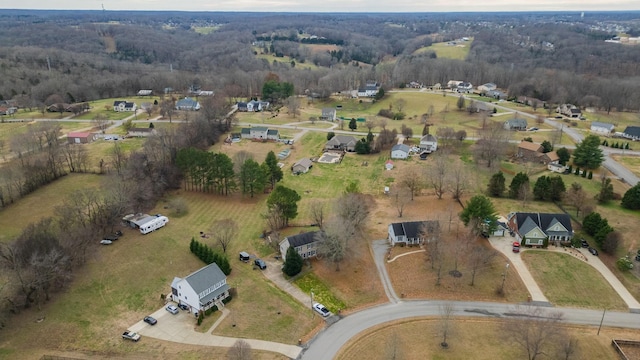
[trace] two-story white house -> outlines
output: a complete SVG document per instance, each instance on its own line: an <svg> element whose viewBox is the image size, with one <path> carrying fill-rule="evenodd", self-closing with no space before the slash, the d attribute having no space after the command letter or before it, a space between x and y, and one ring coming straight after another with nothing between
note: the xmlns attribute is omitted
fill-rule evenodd
<svg viewBox="0 0 640 360"><path fill-rule="evenodd" d="M425 134L420 140L420 142L419 147L422 152L425 152L430 153L436 151L438 146L437 138L434 136L430 134Z"/></svg>
<svg viewBox="0 0 640 360"><path fill-rule="evenodd" d="M180 304L184 304L189 306L191 312L195 313L206 310L216 305L221 308L221 302L229 296L229 287L226 282L226 276L218 266L217 264L213 263L198 270L184 278L175 277L171 285L172 292L171 295L172 300Z"/></svg>

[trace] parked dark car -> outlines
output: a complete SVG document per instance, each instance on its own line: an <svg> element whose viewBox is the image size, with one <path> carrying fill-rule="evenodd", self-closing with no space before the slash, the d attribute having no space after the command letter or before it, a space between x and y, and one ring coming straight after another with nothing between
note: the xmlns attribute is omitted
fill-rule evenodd
<svg viewBox="0 0 640 360"><path fill-rule="evenodd" d="M185 304L181 303L179 305L178 303L178 307L183 310L187 311L189 310L189 306Z"/></svg>
<svg viewBox="0 0 640 360"><path fill-rule="evenodd" d="M584 248L588 248L589 246L588 242L584 239L581 239L581 246Z"/></svg>
<svg viewBox="0 0 640 360"><path fill-rule="evenodd" d="M150 316L146 316L144 319L144 322L151 325L155 325L157 322L158 321L154 318Z"/></svg>
<svg viewBox="0 0 640 360"><path fill-rule="evenodd" d="M254 262L255 266L259 267L262 270L266 269L267 265L266 264L263 260L259 259L255 259Z"/></svg>
<svg viewBox="0 0 640 360"><path fill-rule="evenodd" d="M594 248L593 247L589 247L588 250L592 255L597 256L598 256L598 251Z"/></svg>
<svg viewBox="0 0 640 360"><path fill-rule="evenodd" d="M250 260L250 256L246 251L245 253L244 251L239 253L239 260L245 262L249 262Z"/></svg>

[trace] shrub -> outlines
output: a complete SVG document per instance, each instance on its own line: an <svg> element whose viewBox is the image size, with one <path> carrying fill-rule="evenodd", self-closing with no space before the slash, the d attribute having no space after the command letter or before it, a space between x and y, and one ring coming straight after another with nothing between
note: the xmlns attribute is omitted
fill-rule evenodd
<svg viewBox="0 0 640 360"><path fill-rule="evenodd" d="M621 258L616 261L616 264L619 270L624 271L628 271L632 269L633 267L633 262L629 259L630 258L626 256Z"/></svg>

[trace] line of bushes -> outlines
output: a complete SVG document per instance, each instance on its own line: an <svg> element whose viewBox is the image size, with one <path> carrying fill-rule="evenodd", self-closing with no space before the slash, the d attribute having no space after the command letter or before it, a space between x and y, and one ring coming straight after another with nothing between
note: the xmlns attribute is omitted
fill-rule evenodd
<svg viewBox="0 0 640 360"><path fill-rule="evenodd" d="M199 242L192 237L190 245L190 251L197 256L197 257L208 265L212 263L216 263L223 273L228 276L231 272L231 267L226 254L218 252L213 249L207 245Z"/></svg>

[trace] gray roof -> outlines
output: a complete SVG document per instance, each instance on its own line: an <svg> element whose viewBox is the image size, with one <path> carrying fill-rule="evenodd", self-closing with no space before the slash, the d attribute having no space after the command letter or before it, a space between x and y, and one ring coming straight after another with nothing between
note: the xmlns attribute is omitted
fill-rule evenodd
<svg viewBox="0 0 640 360"><path fill-rule="evenodd" d="M330 108L322 108L322 115L329 115L334 114L336 113L336 109Z"/></svg>
<svg viewBox="0 0 640 360"><path fill-rule="evenodd" d="M396 151L398 150L402 151L406 153L409 153L410 149L410 147L404 144L397 144L392 147L392 151Z"/></svg>
<svg viewBox="0 0 640 360"><path fill-rule="evenodd" d="M599 122L592 122L591 125L591 127L600 127L612 130L615 128L615 125L609 123Z"/></svg>
<svg viewBox="0 0 640 360"><path fill-rule="evenodd" d="M522 127L526 128L527 126L527 120L525 119L517 118L513 118L506 121L505 122L506 125L510 127Z"/></svg>
<svg viewBox="0 0 640 360"><path fill-rule="evenodd" d="M436 221L415 221L411 222L393 223L391 225L393 228L396 236L400 235L404 235L408 238L422 238L421 234L423 230L427 230L427 232L429 228L435 228L439 227L439 223Z"/></svg>
<svg viewBox="0 0 640 360"><path fill-rule="evenodd" d="M242 128L241 130L241 134L250 134L251 129L249 128Z"/></svg>
<svg viewBox="0 0 640 360"><path fill-rule="evenodd" d="M275 135L279 133L279 130L275 129L268 129L267 132L268 135Z"/></svg>
<svg viewBox="0 0 640 360"><path fill-rule="evenodd" d="M525 234L532 230L534 227L538 227L549 236L550 235L572 235L573 232L571 222L569 215L560 213L516 213L516 223L518 227L518 232L521 234ZM568 232L552 232L548 229L559 222Z"/></svg>
<svg viewBox="0 0 640 360"><path fill-rule="evenodd" d="M358 141L355 137L351 136L341 135L335 135L332 139L327 142L327 144L334 145L343 145L345 146L353 142L354 146L357 141Z"/></svg>
<svg viewBox="0 0 640 360"><path fill-rule="evenodd" d="M312 166L312 161L308 158L303 158L295 162L293 166L299 165L304 167L309 168Z"/></svg>
<svg viewBox="0 0 640 360"><path fill-rule="evenodd" d="M423 142L435 142L437 141L436 137L430 134L423 135L420 141Z"/></svg>
<svg viewBox="0 0 640 360"><path fill-rule="evenodd" d="M206 266L185 277L185 279L196 293L198 294L203 291L210 288L213 285L221 281L226 279L226 276L218 266L215 262L211 264Z"/></svg>
<svg viewBox="0 0 640 360"><path fill-rule="evenodd" d="M251 130L256 131L263 132L268 131L268 128L266 127L252 127Z"/></svg>
<svg viewBox="0 0 640 360"><path fill-rule="evenodd" d="M305 245L310 244L316 241L315 236L315 234L319 232L317 231L313 231L290 236L286 238L291 246L295 248L301 246Z"/></svg>
<svg viewBox="0 0 640 360"><path fill-rule="evenodd" d="M187 97L177 101L176 106L177 107L196 107L198 103L197 102L196 100Z"/></svg>
<svg viewBox="0 0 640 360"><path fill-rule="evenodd" d="M640 127L638 126L627 126L624 131L624 133L632 137L640 137Z"/></svg>

